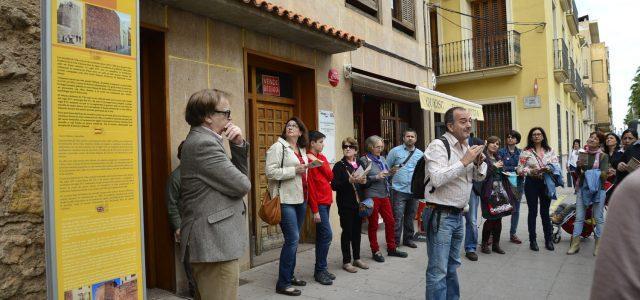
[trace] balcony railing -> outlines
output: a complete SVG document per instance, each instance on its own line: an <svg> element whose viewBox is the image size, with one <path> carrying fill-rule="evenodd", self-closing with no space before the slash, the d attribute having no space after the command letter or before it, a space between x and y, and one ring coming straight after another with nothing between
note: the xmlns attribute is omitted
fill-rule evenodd
<svg viewBox="0 0 640 300"><path fill-rule="evenodd" d="M553 40L554 46L554 70L562 70L568 74L568 49L565 42L563 38L558 38Z"/></svg>
<svg viewBox="0 0 640 300"><path fill-rule="evenodd" d="M510 31L503 34L499 34L488 36L476 37L469 39L447 43L434 48L434 70L437 75L445 75L457 73L470 72L499 67L514 65L521 65L520 33L516 31Z"/></svg>

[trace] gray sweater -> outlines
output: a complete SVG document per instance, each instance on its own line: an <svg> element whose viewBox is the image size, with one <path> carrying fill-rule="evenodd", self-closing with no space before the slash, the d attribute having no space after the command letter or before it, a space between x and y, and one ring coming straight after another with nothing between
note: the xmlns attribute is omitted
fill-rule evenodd
<svg viewBox="0 0 640 300"><path fill-rule="evenodd" d="M367 176L367 183L364 189L364 194L365 198L385 198L389 197L389 191L390 185L388 181L388 177L381 179L375 177L382 171L377 164L372 161L365 156L360 158L361 165L366 169L371 164L371 169ZM384 157L380 156L380 160L386 165L386 161ZM387 170L389 169L387 165Z"/></svg>

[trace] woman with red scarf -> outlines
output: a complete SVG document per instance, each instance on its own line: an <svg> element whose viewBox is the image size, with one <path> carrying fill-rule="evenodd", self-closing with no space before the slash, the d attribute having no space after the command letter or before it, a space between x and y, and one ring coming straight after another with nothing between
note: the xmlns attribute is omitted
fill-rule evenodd
<svg viewBox="0 0 640 300"><path fill-rule="evenodd" d="M609 166L609 155L602 151L601 147L605 142L605 136L600 132L592 132L587 141L587 145L584 150L580 150L577 164L579 193L576 202L576 214L570 247L567 254L571 255L577 253L580 249L580 243L587 207L592 205L592 213L596 221L595 234L595 243L593 255L597 255L598 247L604 224L604 214L605 196L604 183L607 177Z"/></svg>

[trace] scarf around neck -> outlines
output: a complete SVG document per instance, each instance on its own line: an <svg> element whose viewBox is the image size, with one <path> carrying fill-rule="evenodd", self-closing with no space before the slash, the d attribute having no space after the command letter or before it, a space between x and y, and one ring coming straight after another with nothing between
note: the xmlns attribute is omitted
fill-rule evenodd
<svg viewBox="0 0 640 300"><path fill-rule="evenodd" d="M387 170L387 166L381 161L380 157L376 157L376 156L370 153L368 153L367 156L372 162L376 164L381 171Z"/></svg>
<svg viewBox="0 0 640 300"><path fill-rule="evenodd" d="M599 168L600 155L603 153L601 148L599 147L595 149L589 149L591 148L587 145L584 149L589 154L595 154L595 158L594 163L592 167L592 169L596 169Z"/></svg>

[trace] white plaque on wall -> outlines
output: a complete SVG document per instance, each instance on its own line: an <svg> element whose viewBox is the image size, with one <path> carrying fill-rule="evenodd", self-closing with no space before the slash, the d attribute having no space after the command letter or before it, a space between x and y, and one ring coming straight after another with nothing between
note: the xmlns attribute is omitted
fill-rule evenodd
<svg viewBox="0 0 640 300"><path fill-rule="evenodd" d="M324 148L323 153L326 157L329 163L334 163L336 159L335 138L335 119L333 111L319 110L319 131L325 135L326 137L324 141Z"/></svg>
<svg viewBox="0 0 640 300"><path fill-rule="evenodd" d="M524 108L540 108L541 106L541 101L540 96L526 96L528 97L524 97Z"/></svg>

